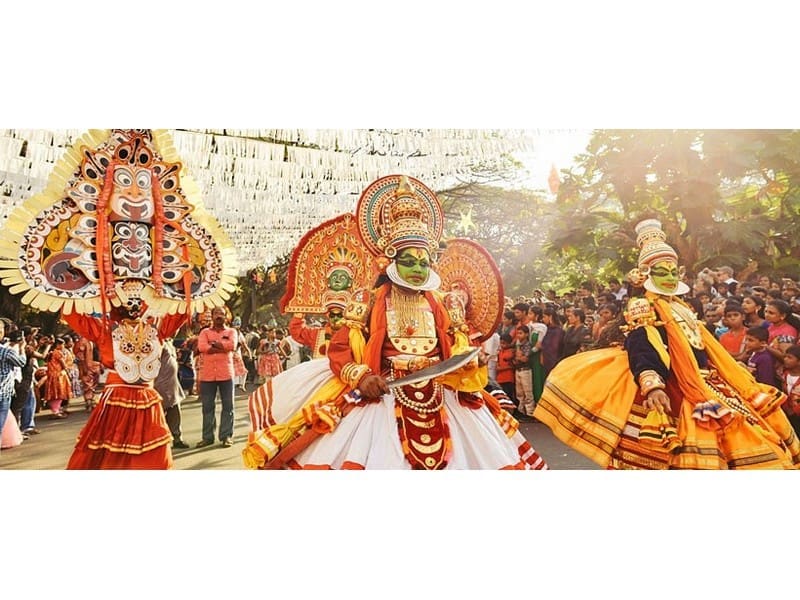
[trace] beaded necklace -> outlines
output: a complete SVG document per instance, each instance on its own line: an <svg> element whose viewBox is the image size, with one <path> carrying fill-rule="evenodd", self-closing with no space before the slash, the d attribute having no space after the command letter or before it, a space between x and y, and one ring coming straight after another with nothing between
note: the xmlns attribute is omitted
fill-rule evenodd
<svg viewBox="0 0 800 600"><path fill-rule="evenodd" d="M393 286L390 299L395 316L394 323L398 331L392 331L389 335L412 336L419 330L423 320L423 307L421 301L422 297L418 292L406 293L396 286Z"/></svg>
<svg viewBox="0 0 800 600"><path fill-rule="evenodd" d="M671 299L669 304L672 315L675 321L679 326L685 335L692 347L699 350L705 349L701 336L697 319L694 313L690 308L679 301Z"/></svg>

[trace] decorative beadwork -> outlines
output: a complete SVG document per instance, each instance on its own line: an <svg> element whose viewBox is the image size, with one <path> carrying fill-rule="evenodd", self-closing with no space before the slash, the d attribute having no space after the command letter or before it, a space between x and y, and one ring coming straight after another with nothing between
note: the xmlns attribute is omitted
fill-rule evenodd
<svg viewBox="0 0 800 600"><path fill-rule="evenodd" d="M421 414L428 414L436 412L442 407L444 400L444 396L442 392L442 387L440 383L433 381L433 391L429 399L422 401L416 401L409 398L403 389L404 386L393 388L395 399L402 405Z"/></svg>
<svg viewBox="0 0 800 600"><path fill-rule="evenodd" d="M692 347L701 350L705 347L701 336L700 325L692 309L678 300L674 300L669 303L672 316L683 332Z"/></svg>

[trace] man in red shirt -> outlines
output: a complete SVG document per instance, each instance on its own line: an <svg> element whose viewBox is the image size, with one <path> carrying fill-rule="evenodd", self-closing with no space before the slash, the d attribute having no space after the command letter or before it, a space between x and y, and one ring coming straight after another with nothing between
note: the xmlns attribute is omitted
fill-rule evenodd
<svg viewBox="0 0 800 600"><path fill-rule="evenodd" d="M233 354L236 349L237 334L233 328L226 326L226 311L224 307L215 307L211 312L212 326L202 330L198 337L198 351L203 356L198 374L199 394L202 406L202 440L196 444L197 449L214 444L214 433L216 428L215 405L217 391L219 391L222 406L220 418L219 437L224 447L231 447L233 443L234 405L234 394L233 379L234 375Z"/></svg>

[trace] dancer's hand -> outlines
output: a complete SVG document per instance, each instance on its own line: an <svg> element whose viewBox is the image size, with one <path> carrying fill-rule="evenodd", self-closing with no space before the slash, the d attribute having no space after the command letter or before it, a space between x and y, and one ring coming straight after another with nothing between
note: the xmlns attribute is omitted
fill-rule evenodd
<svg viewBox="0 0 800 600"><path fill-rule="evenodd" d="M670 403L669 398L665 392L661 389L654 389L648 393L643 403L644 407L649 410L655 409L660 410L669 414L671 413Z"/></svg>
<svg viewBox="0 0 800 600"><path fill-rule="evenodd" d="M358 387L364 399L375 399L389 392L388 386L385 380L378 375L371 374L364 377Z"/></svg>

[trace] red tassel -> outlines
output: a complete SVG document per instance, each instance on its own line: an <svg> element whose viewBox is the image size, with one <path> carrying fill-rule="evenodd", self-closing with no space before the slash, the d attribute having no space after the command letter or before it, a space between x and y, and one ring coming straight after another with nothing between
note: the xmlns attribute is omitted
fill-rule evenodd
<svg viewBox="0 0 800 600"><path fill-rule="evenodd" d="M101 306L101 311L105 316L108 306L108 298L113 292L113 273L110 262L111 253L108 231L108 207L111 194L113 190L113 176L116 162L112 161L108 166L105 173L102 190L98 198L97 209L96 252L98 266L98 272L100 280Z"/></svg>
<svg viewBox="0 0 800 600"><path fill-rule="evenodd" d="M163 267L163 229L165 222L163 203L160 187L160 182L156 174L151 171L152 181L151 185L155 211L154 228L154 243L152 281L156 293L159 297L163 296L163 283L161 275Z"/></svg>
<svg viewBox="0 0 800 600"><path fill-rule="evenodd" d="M192 314L191 303L191 284L193 275L191 266L183 273L183 282L186 301L186 312L187 316ZM189 254L188 243L182 246L182 256L185 262L189 262Z"/></svg>

